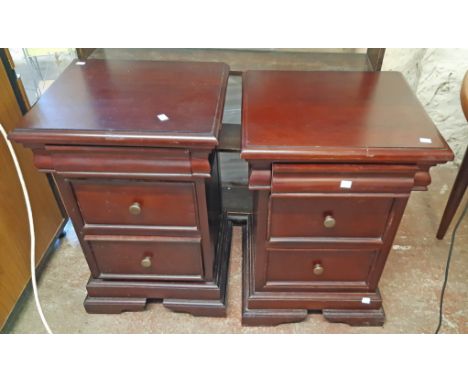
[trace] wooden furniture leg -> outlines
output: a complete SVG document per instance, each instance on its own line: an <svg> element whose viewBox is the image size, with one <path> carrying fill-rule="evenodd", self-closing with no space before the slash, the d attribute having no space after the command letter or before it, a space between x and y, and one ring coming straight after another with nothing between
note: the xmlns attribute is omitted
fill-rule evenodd
<svg viewBox="0 0 468 382"><path fill-rule="evenodd" d="M436 237L439 239L443 239L452 220L463 197L468 185L468 148L467 148L460 168L456 178L446 206L438 229Z"/></svg>
<svg viewBox="0 0 468 382"><path fill-rule="evenodd" d="M462 199L468 184L468 146L466 151L452 189L442 218L439 227L436 237L439 239L443 239L448 228ZM468 122L468 71L464 77L461 88L460 94L461 106L467 120Z"/></svg>

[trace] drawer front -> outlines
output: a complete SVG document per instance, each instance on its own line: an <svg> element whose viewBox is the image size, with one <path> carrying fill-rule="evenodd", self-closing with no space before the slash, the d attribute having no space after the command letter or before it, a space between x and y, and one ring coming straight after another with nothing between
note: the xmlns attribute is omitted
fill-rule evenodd
<svg viewBox="0 0 468 382"><path fill-rule="evenodd" d="M360 193L409 193L414 185L415 175L418 171L417 166L402 165L339 164L272 164L272 175L271 188L274 193L341 193L345 194Z"/></svg>
<svg viewBox="0 0 468 382"><path fill-rule="evenodd" d="M317 196L313 194L306 195L288 194L273 194L270 199L269 238L326 237L339 237L366 238L381 237L384 233L387 221L393 202L393 198L381 197L366 197L354 195L338 196Z"/></svg>
<svg viewBox="0 0 468 382"><path fill-rule="evenodd" d="M101 273L99 277L106 279L121 279L200 280L203 276L203 271L200 238L161 238L150 241L124 241L118 240L92 241L88 242L95 257L98 268Z"/></svg>
<svg viewBox="0 0 468 382"><path fill-rule="evenodd" d="M373 264L376 259L378 251L372 250L355 250L351 249L341 250L318 249L308 250L283 249L268 251L267 270L266 277L267 285L269 284L297 286L301 284L305 286L321 286L339 287L341 282L348 289L353 283L357 287L363 287L367 285L367 281Z"/></svg>
<svg viewBox="0 0 468 382"><path fill-rule="evenodd" d="M109 175L126 174L130 176L137 173L141 176L150 176L156 174L166 174L191 175L191 163L189 151L185 149L178 149L172 148L168 149L158 148L130 147L108 147L76 146L46 145L44 151L39 151L35 158L35 164L41 169L53 169L59 172L74 176L83 173L93 177L96 173L105 173Z"/></svg>
<svg viewBox="0 0 468 382"><path fill-rule="evenodd" d="M73 181L72 184L84 222L90 224L121 225L168 226L185 227L198 227L197 216L195 190L194 184L189 182L117 182L105 181L92 183Z"/></svg>

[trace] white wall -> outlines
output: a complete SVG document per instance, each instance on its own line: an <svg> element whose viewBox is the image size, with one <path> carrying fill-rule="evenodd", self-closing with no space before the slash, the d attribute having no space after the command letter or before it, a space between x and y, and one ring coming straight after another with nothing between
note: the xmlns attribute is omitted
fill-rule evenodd
<svg viewBox="0 0 468 382"><path fill-rule="evenodd" d="M406 49L388 48L385 54L382 70L395 70L403 73L430 116L455 153L456 157L455 161L458 165L463 157L468 141L468 124L462 111L460 103L460 88L463 77L468 68L468 49Z"/></svg>

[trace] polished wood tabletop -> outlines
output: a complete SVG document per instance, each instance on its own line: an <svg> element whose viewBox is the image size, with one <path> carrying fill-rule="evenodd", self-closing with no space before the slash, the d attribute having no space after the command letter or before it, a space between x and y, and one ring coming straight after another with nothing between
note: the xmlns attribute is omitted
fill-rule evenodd
<svg viewBox="0 0 468 382"><path fill-rule="evenodd" d="M229 71L229 66L221 63L173 62L89 60L85 62L76 61L71 64L25 117L22 123L12 135L19 141L26 142L73 143L98 144L103 145L121 143L127 145L177 145L182 141L188 144L214 146L217 142Z"/></svg>
<svg viewBox="0 0 468 382"><path fill-rule="evenodd" d="M391 156L393 163L400 157L401 161L425 159L445 161L453 158L448 146L401 74L397 72L304 72L282 71L248 71L243 77L243 130L242 157L247 159L308 160L332 159L335 152L337 160L384 161Z"/></svg>

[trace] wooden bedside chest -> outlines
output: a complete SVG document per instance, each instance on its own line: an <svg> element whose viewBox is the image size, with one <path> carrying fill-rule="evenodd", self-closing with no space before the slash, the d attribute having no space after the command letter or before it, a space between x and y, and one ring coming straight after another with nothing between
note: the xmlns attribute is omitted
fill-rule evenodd
<svg viewBox="0 0 468 382"><path fill-rule="evenodd" d="M118 313L122 311L144 309L148 299L162 299L165 306L171 309L199 315L225 316L225 295L230 234L225 228L221 209L217 155L216 151L229 70L227 65L220 63L199 63L90 60L84 63L74 61L25 117L21 125L9 137L33 149L35 164L40 170L52 173L72 221L91 271L85 307L89 313Z"/></svg>
<svg viewBox="0 0 468 382"><path fill-rule="evenodd" d="M399 72L305 72L249 71L243 77L243 132L241 157L249 161L249 187L254 193L254 206L252 238L244 260L244 286L243 321L244 325L271 325L304 320L310 310L321 310L326 320L354 325L383 325L385 317L380 294L377 286L409 196L412 190L425 190L430 181L429 170L431 166L453 159L453 154Z"/></svg>

